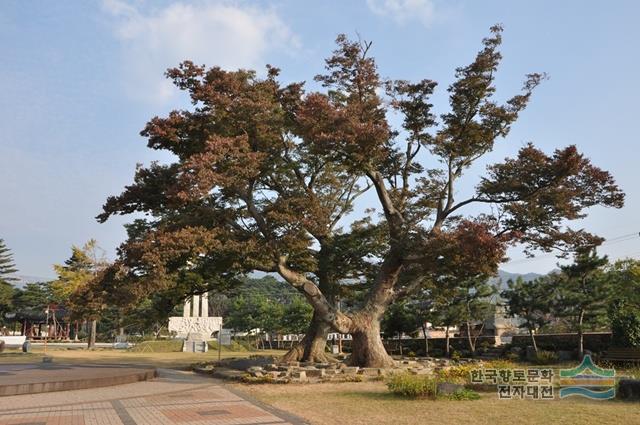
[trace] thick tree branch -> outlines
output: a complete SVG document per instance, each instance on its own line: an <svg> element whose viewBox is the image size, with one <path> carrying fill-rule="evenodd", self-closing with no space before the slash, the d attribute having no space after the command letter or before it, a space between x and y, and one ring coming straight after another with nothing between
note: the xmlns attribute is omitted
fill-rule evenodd
<svg viewBox="0 0 640 425"><path fill-rule="evenodd" d="M323 321L331 325L337 332L344 333L348 333L351 325L351 319L344 314L338 311L331 305L315 283L302 274L294 271L287 266L287 256L280 256L277 265L277 271L285 280L300 292L301 292L313 307L315 311Z"/></svg>
<svg viewBox="0 0 640 425"><path fill-rule="evenodd" d="M385 186L384 179L380 173L376 171L369 171L367 174L375 188L386 219L389 224L392 239L396 239L400 236L404 222L404 218L401 212L396 208L390 195Z"/></svg>

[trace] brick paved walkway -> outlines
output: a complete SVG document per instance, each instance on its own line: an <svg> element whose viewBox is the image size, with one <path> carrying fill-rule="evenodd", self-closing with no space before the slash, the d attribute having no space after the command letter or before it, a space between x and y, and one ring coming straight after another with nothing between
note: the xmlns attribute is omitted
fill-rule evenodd
<svg viewBox="0 0 640 425"><path fill-rule="evenodd" d="M160 370L160 376L157 380L102 388L4 397L0 397L0 425L124 425L141 424L158 425L163 424L200 425L219 424L230 425L253 424L304 424L301 420L251 399L211 379L197 376L190 373L165 370Z"/></svg>

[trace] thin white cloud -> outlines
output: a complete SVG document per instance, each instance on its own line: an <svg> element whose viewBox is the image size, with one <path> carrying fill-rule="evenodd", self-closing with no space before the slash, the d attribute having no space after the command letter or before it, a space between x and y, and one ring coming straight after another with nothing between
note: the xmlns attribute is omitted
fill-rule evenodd
<svg viewBox="0 0 640 425"><path fill-rule="evenodd" d="M125 69L130 92L134 96L160 105L172 97L176 91L168 80L163 77L164 70L188 59L198 64L216 65L228 69L264 67L266 54L275 50L286 50L296 49L300 42L273 9L260 8L236 2L220 1L202 1L194 4L174 3L162 8L144 8L142 2L134 3L122 0L103 0L103 9L114 19L114 34L122 43Z"/></svg>
<svg viewBox="0 0 640 425"><path fill-rule="evenodd" d="M380 16L389 17L399 24L404 24L410 21L417 21L426 26L432 25L435 15L435 8L433 0L367 0L367 5L372 12Z"/></svg>

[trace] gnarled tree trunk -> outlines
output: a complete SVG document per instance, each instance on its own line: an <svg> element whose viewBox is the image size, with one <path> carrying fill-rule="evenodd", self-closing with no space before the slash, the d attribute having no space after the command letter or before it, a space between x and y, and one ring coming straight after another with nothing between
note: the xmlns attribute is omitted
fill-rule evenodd
<svg viewBox="0 0 640 425"><path fill-rule="evenodd" d="M303 339L299 342L286 354L279 360L284 363L297 361L316 362L324 363L337 361L334 357L326 352L326 346L328 335L331 330L331 324L327 321L314 309L313 317ZM333 253L332 238L326 235L321 241L320 257L318 267L318 287L331 307L335 308L335 291L336 281L332 270L333 264Z"/></svg>
<svg viewBox="0 0 640 425"><path fill-rule="evenodd" d="M386 309L396 295L394 287L398 280L398 276L402 268L402 258L396 253L391 253L386 257L374 282L373 287L362 308L359 312L353 315L347 315L339 311L330 303L317 285L302 274L290 269L287 264L287 256L280 257L277 267L279 274L302 293L313 307L315 316L334 330L341 333L348 333L352 335L352 353L349 359L349 363L355 366L366 367L390 367L395 364L383 345L380 333L380 322ZM322 342L326 344L326 339Z"/></svg>
<svg viewBox="0 0 640 425"><path fill-rule="evenodd" d="M383 344L380 333L380 318L370 317L365 316L363 317L354 318L353 329L351 332L352 338L352 352L348 363L354 366L369 367L391 367L395 364L393 360L387 352Z"/></svg>
<svg viewBox="0 0 640 425"><path fill-rule="evenodd" d="M324 363L337 361L325 351L328 333L330 332L330 325L323 321L314 313L313 318L303 339L300 341L279 360L283 363L298 361L320 362Z"/></svg>

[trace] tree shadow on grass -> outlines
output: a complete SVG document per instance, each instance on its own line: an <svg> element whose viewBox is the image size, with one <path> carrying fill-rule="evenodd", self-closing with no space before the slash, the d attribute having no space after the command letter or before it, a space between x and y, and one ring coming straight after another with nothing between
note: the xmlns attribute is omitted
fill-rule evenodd
<svg viewBox="0 0 640 425"><path fill-rule="evenodd" d="M371 391L361 391L353 390L351 391L341 391L337 394L342 397L356 398L360 398L369 400L380 401L390 401L409 400L413 400L411 399L405 398L386 391L377 392Z"/></svg>

